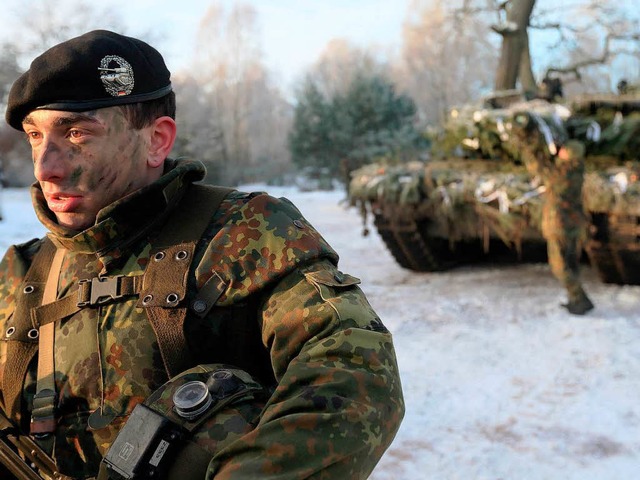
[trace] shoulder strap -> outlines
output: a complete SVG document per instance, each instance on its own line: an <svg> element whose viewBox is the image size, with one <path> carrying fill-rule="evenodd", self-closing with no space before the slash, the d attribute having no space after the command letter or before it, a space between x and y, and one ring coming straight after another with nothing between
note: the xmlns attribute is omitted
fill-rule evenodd
<svg viewBox="0 0 640 480"><path fill-rule="evenodd" d="M54 350L55 323L50 323L39 326L38 356L36 393L34 397L30 430L32 434L51 433L55 430L55 418L56 398ZM58 247L51 262L42 301L45 305L56 301L61 268L66 250Z"/></svg>
<svg viewBox="0 0 640 480"><path fill-rule="evenodd" d="M38 325L33 323L30 314L32 309L41 305L47 278L57 247L46 237L34 257L21 285L16 292L16 309L12 317L8 322L4 334L7 339L7 356L2 384L2 394L6 414L11 418L19 421L21 396L24 381L28 367L38 348Z"/></svg>
<svg viewBox="0 0 640 480"><path fill-rule="evenodd" d="M228 187L193 184L187 191L177 207L172 213L158 236L152 243L154 247L159 249L192 240L199 240L226 196L236 190Z"/></svg>
<svg viewBox="0 0 640 480"><path fill-rule="evenodd" d="M188 306L177 307L185 299L187 291L187 279L196 246L223 200L233 189L222 187L210 187L194 184L187 192L167 221L159 235L152 243L153 248L150 261L145 270L138 305L145 308L149 319L157 338L165 369L169 378L191 366L191 360L183 329Z"/></svg>

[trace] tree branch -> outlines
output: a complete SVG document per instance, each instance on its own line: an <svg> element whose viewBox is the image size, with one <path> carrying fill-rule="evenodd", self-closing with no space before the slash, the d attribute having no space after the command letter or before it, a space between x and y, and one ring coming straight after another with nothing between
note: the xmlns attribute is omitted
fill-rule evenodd
<svg viewBox="0 0 640 480"><path fill-rule="evenodd" d="M638 54L638 52L625 51L624 49L616 50L611 50L611 43L616 40L625 41L640 41L640 34L636 33L632 34L617 34L609 32L605 37L603 49L601 55L588 58L573 63L564 67L552 67L547 70L547 75L551 73L564 74L573 74L578 81L581 77L580 70L595 65L600 65L604 64L613 57L622 54Z"/></svg>

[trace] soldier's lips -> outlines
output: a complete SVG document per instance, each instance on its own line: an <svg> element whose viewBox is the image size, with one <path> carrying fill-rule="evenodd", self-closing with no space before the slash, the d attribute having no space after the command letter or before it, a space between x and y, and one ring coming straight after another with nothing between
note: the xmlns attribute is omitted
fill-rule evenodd
<svg viewBox="0 0 640 480"><path fill-rule="evenodd" d="M83 197L82 195L59 193L47 194L46 197L47 204L50 210L57 213L73 212L81 204Z"/></svg>

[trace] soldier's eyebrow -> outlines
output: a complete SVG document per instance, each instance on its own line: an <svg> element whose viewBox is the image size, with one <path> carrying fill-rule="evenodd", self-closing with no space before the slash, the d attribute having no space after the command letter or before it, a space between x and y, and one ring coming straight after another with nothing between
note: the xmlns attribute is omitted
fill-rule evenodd
<svg viewBox="0 0 640 480"><path fill-rule="evenodd" d="M54 123L54 126L66 126L74 124L81 122L87 122L96 124L100 123L95 117L87 114L81 113L75 113L70 115L57 118Z"/></svg>
<svg viewBox="0 0 640 480"><path fill-rule="evenodd" d="M89 112L87 113L70 113L64 116L58 117L53 123L54 127L66 126L74 124L81 122L87 122L96 124L100 123L96 117L94 116L94 112ZM35 122L31 115L27 115L24 119L22 123L30 125L35 125Z"/></svg>

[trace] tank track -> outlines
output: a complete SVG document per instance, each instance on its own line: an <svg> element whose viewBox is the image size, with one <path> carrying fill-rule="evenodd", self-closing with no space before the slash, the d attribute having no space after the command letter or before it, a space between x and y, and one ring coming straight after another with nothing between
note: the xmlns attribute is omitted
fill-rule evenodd
<svg viewBox="0 0 640 480"><path fill-rule="evenodd" d="M468 239L464 241L457 241L453 249L447 239L429 235L429 219L415 218L405 212L374 211L374 224L385 245L399 265L410 270L421 272L443 271L460 265L481 263L510 264L528 262L547 262L546 247L543 241L532 242L523 242L520 256L514 248L510 248L499 239L495 238L490 239L487 252L480 238Z"/></svg>
<svg viewBox="0 0 640 480"><path fill-rule="evenodd" d="M374 213L374 224L378 232L388 249L399 265L410 270L423 272L443 270L445 266L438 258L437 253L426 243L418 225L415 221L396 217L386 216L381 213Z"/></svg>
<svg viewBox="0 0 640 480"><path fill-rule="evenodd" d="M631 215L621 216L604 213L592 214L591 236L585 247L590 263L604 283L640 285L640 217Z"/></svg>

